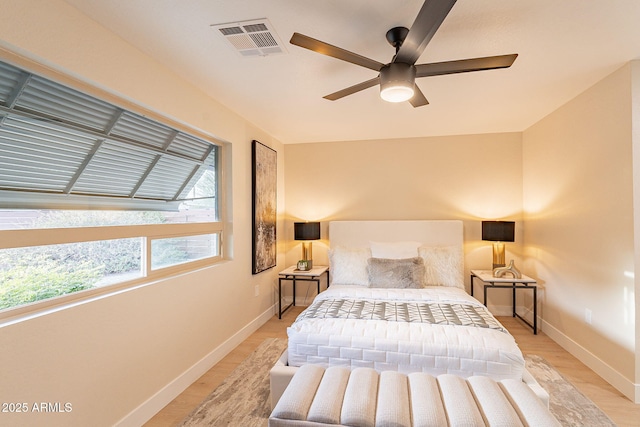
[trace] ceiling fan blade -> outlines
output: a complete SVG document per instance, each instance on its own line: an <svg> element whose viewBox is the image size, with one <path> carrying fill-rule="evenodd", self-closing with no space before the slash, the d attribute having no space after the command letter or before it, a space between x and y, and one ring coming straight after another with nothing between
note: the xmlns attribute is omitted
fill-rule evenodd
<svg viewBox="0 0 640 427"><path fill-rule="evenodd" d="M409 101L414 108L420 107L421 106L428 105L429 103L422 91L421 91L417 85L415 85L414 90L414 95Z"/></svg>
<svg viewBox="0 0 640 427"><path fill-rule="evenodd" d="M294 33L290 41L290 43L313 51L322 54L338 59L376 71L379 71L384 65L382 63L343 49L299 33Z"/></svg>
<svg viewBox="0 0 640 427"><path fill-rule="evenodd" d="M374 78L336 92L323 97L323 98L334 101L344 97L358 92L373 86L379 84L379 76Z"/></svg>
<svg viewBox="0 0 640 427"><path fill-rule="evenodd" d="M423 5L410 29L406 38L400 47L396 56L393 62L401 62L413 65L417 61L457 0L425 0Z"/></svg>
<svg viewBox="0 0 640 427"><path fill-rule="evenodd" d="M511 54L507 55L503 55L451 61L415 65L416 69L416 78L468 72L494 69L507 68L511 66L517 57L517 54Z"/></svg>

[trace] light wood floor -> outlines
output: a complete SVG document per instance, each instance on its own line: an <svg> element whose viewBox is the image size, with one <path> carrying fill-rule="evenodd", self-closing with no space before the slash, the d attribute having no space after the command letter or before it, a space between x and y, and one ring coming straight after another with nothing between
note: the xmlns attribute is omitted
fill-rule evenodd
<svg viewBox="0 0 640 427"><path fill-rule="evenodd" d="M524 354L536 354L546 359L599 407L619 426L640 427L640 405L634 404L578 360L563 349L543 333L532 334L531 329L518 320L510 317L499 317L500 322L512 333ZM151 427L162 426L175 426L200 404L202 400L222 382L226 376L250 354L266 337L286 337L286 327L291 324L297 315L302 311L303 307L292 307L280 320L275 316L199 379L151 419L145 426Z"/></svg>

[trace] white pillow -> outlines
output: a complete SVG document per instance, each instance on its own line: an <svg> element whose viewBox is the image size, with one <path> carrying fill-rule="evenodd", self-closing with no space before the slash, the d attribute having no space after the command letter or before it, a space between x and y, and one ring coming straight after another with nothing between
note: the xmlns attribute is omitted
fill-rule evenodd
<svg viewBox="0 0 640 427"><path fill-rule="evenodd" d="M419 255L424 260L425 268L425 285L430 286L443 286L456 287L464 289L464 258L461 246L423 246L418 249Z"/></svg>
<svg viewBox="0 0 640 427"><path fill-rule="evenodd" d="M378 242L370 241L372 258L397 259L406 259L418 256L418 249L422 244L419 242L408 241L400 242Z"/></svg>
<svg viewBox="0 0 640 427"><path fill-rule="evenodd" d="M339 246L329 250L329 262L331 282L332 285L349 285L368 286L368 278L367 261L371 256L371 250L368 248L348 248Z"/></svg>

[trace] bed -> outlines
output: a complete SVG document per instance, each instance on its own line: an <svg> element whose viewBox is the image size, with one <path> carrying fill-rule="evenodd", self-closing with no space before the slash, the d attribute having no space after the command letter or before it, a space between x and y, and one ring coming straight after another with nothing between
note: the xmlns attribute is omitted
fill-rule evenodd
<svg viewBox="0 0 640 427"><path fill-rule="evenodd" d="M334 221L329 224L331 284L328 290L321 293L288 329L288 349L272 371L272 405L276 402L297 367L310 363L323 366L370 367L379 371L392 370L404 373L425 372L435 376L442 374L454 374L465 378L476 375L488 376L496 380L517 379L526 381L543 400L548 401L546 394L526 372L524 358L514 339L485 307L467 294L464 288L462 221Z"/></svg>

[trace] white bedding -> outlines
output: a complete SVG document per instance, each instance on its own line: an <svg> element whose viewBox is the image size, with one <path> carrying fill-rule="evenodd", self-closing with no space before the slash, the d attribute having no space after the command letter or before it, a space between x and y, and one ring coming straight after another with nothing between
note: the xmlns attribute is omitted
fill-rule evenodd
<svg viewBox="0 0 640 427"><path fill-rule="evenodd" d="M319 364L323 366L370 367L379 371L392 370L407 373L423 371L433 375L448 373L464 377L483 375L499 380L509 378L522 379L524 368L524 359L514 339L509 333L494 329L469 326L398 322L380 320L338 319L301 319L288 328L288 366L300 366L307 363ZM402 301L434 301L469 304L485 307L461 289L454 287L432 286L422 289L384 289L353 286L333 286L315 298L322 299L351 298L377 300L383 299Z"/></svg>

